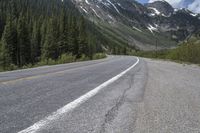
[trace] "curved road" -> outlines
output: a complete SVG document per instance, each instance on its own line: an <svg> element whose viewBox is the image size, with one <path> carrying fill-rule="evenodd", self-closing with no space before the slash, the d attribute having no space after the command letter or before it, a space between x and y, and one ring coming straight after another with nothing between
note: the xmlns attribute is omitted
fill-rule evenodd
<svg viewBox="0 0 200 133"><path fill-rule="evenodd" d="M139 59L135 57L121 56L109 56L108 58L99 60L51 66L40 67L31 69L0 73L0 132L3 133L59 133L150 133L164 132L185 133L192 132L196 133L200 132L200 79L200 68L196 66L181 65L176 63L146 59Z"/></svg>

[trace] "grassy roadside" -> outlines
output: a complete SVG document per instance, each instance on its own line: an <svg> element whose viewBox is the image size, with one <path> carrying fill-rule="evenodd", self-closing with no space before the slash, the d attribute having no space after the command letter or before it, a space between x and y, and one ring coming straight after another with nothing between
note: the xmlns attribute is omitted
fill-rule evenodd
<svg viewBox="0 0 200 133"><path fill-rule="evenodd" d="M174 49L168 50L154 51L142 51L134 52L133 55L148 58L159 59L166 60L175 61L173 62L188 64L200 64L200 43L189 42L181 44L179 47L178 47Z"/></svg>
<svg viewBox="0 0 200 133"><path fill-rule="evenodd" d="M162 59L167 60L174 61L178 63L191 64L200 64L200 33L195 33L197 34L192 35L188 40L180 44L179 45L177 48L167 50L153 51L136 51L131 54L142 57L158 59Z"/></svg>
<svg viewBox="0 0 200 133"><path fill-rule="evenodd" d="M82 58L76 59L76 57L71 54L64 54L57 60L51 60L53 59L45 60L41 61L36 64L32 65L33 64L29 64L25 66L21 67L20 68L16 66L11 64L9 68L3 69L2 65L0 65L0 72L9 71L17 70L21 69L25 69L38 67L48 65L55 65L68 63L77 62L85 61L94 60L102 59L107 57L105 53L97 53L95 54L91 57L90 58L83 55L80 57Z"/></svg>

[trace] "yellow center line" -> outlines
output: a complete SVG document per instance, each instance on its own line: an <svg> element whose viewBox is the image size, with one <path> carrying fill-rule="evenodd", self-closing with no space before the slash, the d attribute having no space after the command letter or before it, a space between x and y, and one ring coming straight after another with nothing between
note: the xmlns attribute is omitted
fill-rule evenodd
<svg viewBox="0 0 200 133"><path fill-rule="evenodd" d="M52 75L55 76L61 75L65 73L63 72L66 72L71 70L73 69L67 69L69 70L65 70L51 73L47 73L33 76L21 78L12 80L5 81L1 81L0 84L5 84L14 83L19 81L28 80L35 79L43 77Z"/></svg>
<svg viewBox="0 0 200 133"><path fill-rule="evenodd" d="M97 62L90 64L84 65L86 66L81 66L70 68L69 68L66 70L59 71L55 72L46 73L33 76L25 77L20 78L11 80L4 81L0 81L0 84L4 84L5 85L11 83L15 83L19 81L28 80L35 79L51 75L56 76L64 74L64 72L70 71L74 69L85 67L94 65L104 63L110 60L104 60L101 62Z"/></svg>

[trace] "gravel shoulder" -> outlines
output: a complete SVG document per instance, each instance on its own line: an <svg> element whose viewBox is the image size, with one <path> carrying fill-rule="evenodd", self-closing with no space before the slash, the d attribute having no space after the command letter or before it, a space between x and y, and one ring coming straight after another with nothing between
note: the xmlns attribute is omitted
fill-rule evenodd
<svg viewBox="0 0 200 133"><path fill-rule="evenodd" d="M136 127L134 132L139 133L199 133L200 131L200 71L200 67L195 65L185 65L167 61L160 61L148 59L143 59L147 62L148 72L148 79L145 93L143 101L139 104L138 109L138 113L135 127Z"/></svg>

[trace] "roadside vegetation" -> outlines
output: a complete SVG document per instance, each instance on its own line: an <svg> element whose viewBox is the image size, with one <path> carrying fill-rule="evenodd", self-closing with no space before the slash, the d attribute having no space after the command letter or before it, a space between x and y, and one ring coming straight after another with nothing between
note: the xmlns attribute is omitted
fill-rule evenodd
<svg viewBox="0 0 200 133"><path fill-rule="evenodd" d="M44 0L40 1L36 0L2 0L0 3L0 71L4 71L11 70L20 69L44 65L49 65L89 60L103 58L105 57L105 52L110 53L115 50L116 54L123 52L123 51L119 49L123 49L128 46L119 45L112 42L108 39L98 32L97 27L92 23L86 20L79 12L69 0Z"/></svg>
<svg viewBox="0 0 200 133"><path fill-rule="evenodd" d="M191 63L200 64L200 34L195 34L197 35L192 36L188 41L180 44L177 48L169 50L153 51L146 51L148 52L143 51L139 51L132 53L135 55L143 57L152 58L167 59L176 61L181 62L186 62Z"/></svg>
<svg viewBox="0 0 200 133"><path fill-rule="evenodd" d="M37 67L47 65L53 65L62 64L76 62L84 61L93 60L101 59L106 58L106 54L104 53L97 53L95 54L91 57L92 58L87 57L84 55L82 55L78 60L75 55L74 57L72 54L64 54L60 56L57 60L50 59L46 60L43 60L33 65L32 64L26 65L22 67L19 68L19 67L13 64L12 64L5 70L1 65L0 68L0 72L4 71L8 70L7 71L11 70L24 69Z"/></svg>

